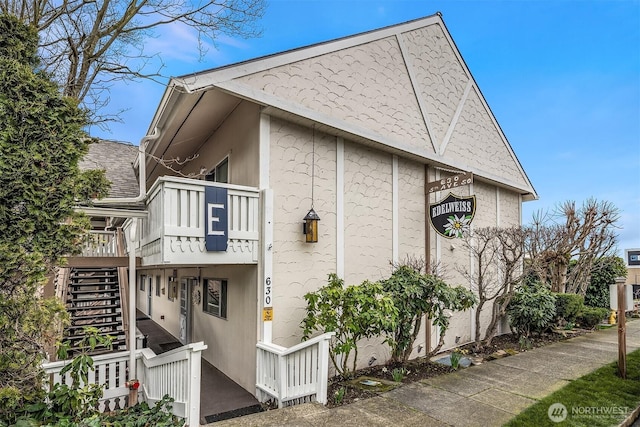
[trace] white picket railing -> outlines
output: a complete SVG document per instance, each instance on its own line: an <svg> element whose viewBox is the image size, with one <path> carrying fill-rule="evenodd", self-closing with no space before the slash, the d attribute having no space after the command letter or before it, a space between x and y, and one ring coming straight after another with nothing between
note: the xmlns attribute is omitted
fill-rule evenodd
<svg viewBox="0 0 640 427"><path fill-rule="evenodd" d="M140 255L144 264L182 264L191 265L214 264L256 264L258 259L259 219L259 192L257 188L178 177L163 176L158 179L149 191L147 202L148 218L144 220L140 235ZM206 220L205 215L205 187L227 188L228 247L226 251L214 252L207 251L205 245Z"/></svg>
<svg viewBox="0 0 640 427"><path fill-rule="evenodd" d="M85 237L82 253L82 256L89 257L113 257L117 256L117 244L115 232L111 231L90 231Z"/></svg>
<svg viewBox="0 0 640 427"><path fill-rule="evenodd" d="M199 425L200 397L201 352L208 347L201 342L192 344L158 355L148 348L136 350L137 368L137 378L141 384L139 391L141 398L151 406L168 394L174 401L172 410L175 415L185 418L186 425ZM89 372L88 383L104 385L104 393L97 408L102 412L126 408L130 389L124 384L128 379L129 351L94 356L94 370ZM44 363L43 367L50 380L44 385L47 392L57 383L71 384L71 378L68 372L63 378L59 373L70 360Z"/></svg>
<svg viewBox="0 0 640 427"><path fill-rule="evenodd" d="M202 342L187 345L157 356L153 351L147 348L140 350L140 359L142 363L137 367L144 399L151 405L168 395L174 399L172 411L176 415L185 418L187 426L199 426L200 411L201 352L208 347Z"/></svg>
<svg viewBox="0 0 640 427"><path fill-rule="evenodd" d="M326 333L289 348L285 348L274 344L259 342L257 346L257 365L256 390L258 399L262 402L272 399L276 400L279 408L312 401L326 404L327 398L329 351L329 344L334 333Z"/></svg>
<svg viewBox="0 0 640 427"><path fill-rule="evenodd" d="M111 411L117 409L122 409L126 407L129 390L125 385L127 379L127 373L129 357L129 351L94 356L94 370L88 372L88 380L89 384L95 384L104 385L104 393L98 408L100 412ZM66 384L71 385L71 377L68 371L64 377L60 376L60 372L71 360L60 361L44 363L43 366L46 374L49 374L49 381L45 384L45 388L48 392L52 388L54 384Z"/></svg>

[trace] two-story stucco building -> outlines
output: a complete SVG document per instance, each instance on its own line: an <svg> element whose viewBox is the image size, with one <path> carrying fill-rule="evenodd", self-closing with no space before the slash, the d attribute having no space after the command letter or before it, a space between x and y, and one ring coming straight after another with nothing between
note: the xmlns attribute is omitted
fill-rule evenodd
<svg viewBox="0 0 640 427"><path fill-rule="evenodd" d="M146 157L136 165L145 177L147 215L140 230L138 282L138 308L183 342L205 341L204 358L246 389L255 394L257 342L269 342L288 348L301 340L300 322L306 313L304 295L326 284L328 273L337 273L348 285L390 276L391 266L409 256L441 262L452 284L465 284L453 266L470 264L470 255L457 240L431 227L429 206L446 198L450 192L461 198L474 199L472 227L521 225L521 203L538 197L438 13L425 18L353 36L172 79L140 146ZM470 341L475 327L472 311L454 314L444 347ZM428 184L463 172L474 174L472 182L444 191L428 191ZM361 344L361 366L374 356L380 364L390 356L380 339ZM302 220L312 207L320 218L317 243L306 243ZM428 337L426 330L418 340L412 356L424 355Z"/></svg>

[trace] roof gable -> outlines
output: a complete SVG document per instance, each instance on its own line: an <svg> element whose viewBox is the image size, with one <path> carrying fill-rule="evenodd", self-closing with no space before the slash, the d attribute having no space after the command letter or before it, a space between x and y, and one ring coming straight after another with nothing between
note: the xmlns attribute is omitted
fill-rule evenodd
<svg viewBox="0 0 640 427"><path fill-rule="evenodd" d="M418 104L397 37L392 36L350 47L235 79L236 84L243 85L276 98L292 101L300 106L342 122L346 125L367 129L376 134L404 141L408 149L427 152L434 155L434 148Z"/></svg>
<svg viewBox="0 0 640 427"><path fill-rule="evenodd" d="M317 122L391 149L428 160L445 167L472 172L477 175L519 190L536 199L535 191L465 64L439 15L426 18L280 54L176 79L173 84L185 87L189 92L216 88L245 99Z"/></svg>

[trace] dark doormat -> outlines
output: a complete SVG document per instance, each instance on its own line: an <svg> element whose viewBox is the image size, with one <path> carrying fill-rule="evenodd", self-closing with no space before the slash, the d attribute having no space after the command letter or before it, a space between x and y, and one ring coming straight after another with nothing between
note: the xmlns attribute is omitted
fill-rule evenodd
<svg viewBox="0 0 640 427"><path fill-rule="evenodd" d="M256 404L251 406L234 410L228 411L222 413L211 415L204 416L205 421L208 423L212 423L229 419L257 413L265 411L260 404Z"/></svg>

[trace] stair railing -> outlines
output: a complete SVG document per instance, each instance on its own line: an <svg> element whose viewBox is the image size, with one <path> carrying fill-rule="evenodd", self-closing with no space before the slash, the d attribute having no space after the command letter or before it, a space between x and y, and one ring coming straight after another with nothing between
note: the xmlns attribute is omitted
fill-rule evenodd
<svg viewBox="0 0 640 427"><path fill-rule="evenodd" d="M147 348L134 351L138 360L136 377L140 382L139 397L151 406L167 395L173 398L172 411L175 415L185 418L185 424L191 426L199 426L200 405L201 352L208 347L200 342L187 345L159 355ZM88 379L89 383L104 385L104 394L99 403L98 410L104 412L126 408L130 389L126 385L130 351L120 352L94 356L94 370L89 371ZM61 361L44 363L43 368L50 379L43 385L47 392L57 383L72 383L69 373L64 377L59 373L70 360Z"/></svg>
<svg viewBox="0 0 640 427"><path fill-rule="evenodd" d="M262 402L272 399L276 400L279 408L313 401L326 405L327 399L329 351L330 341L335 332L321 335L289 348L285 348L271 343L258 342L257 347L257 366L256 387L258 399Z"/></svg>
<svg viewBox="0 0 640 427"><path fill-rule="evenodd" d="M153 405L167 395L173 398L172 410L174 414L185 418L186 425L193 426L199 425L200 411L201 353L208 347L202 342L194 343L157 355L151 350L147 348L138 350L139 354L137 369L138 376L141 382L143 398L149 405Z"/></svg>

